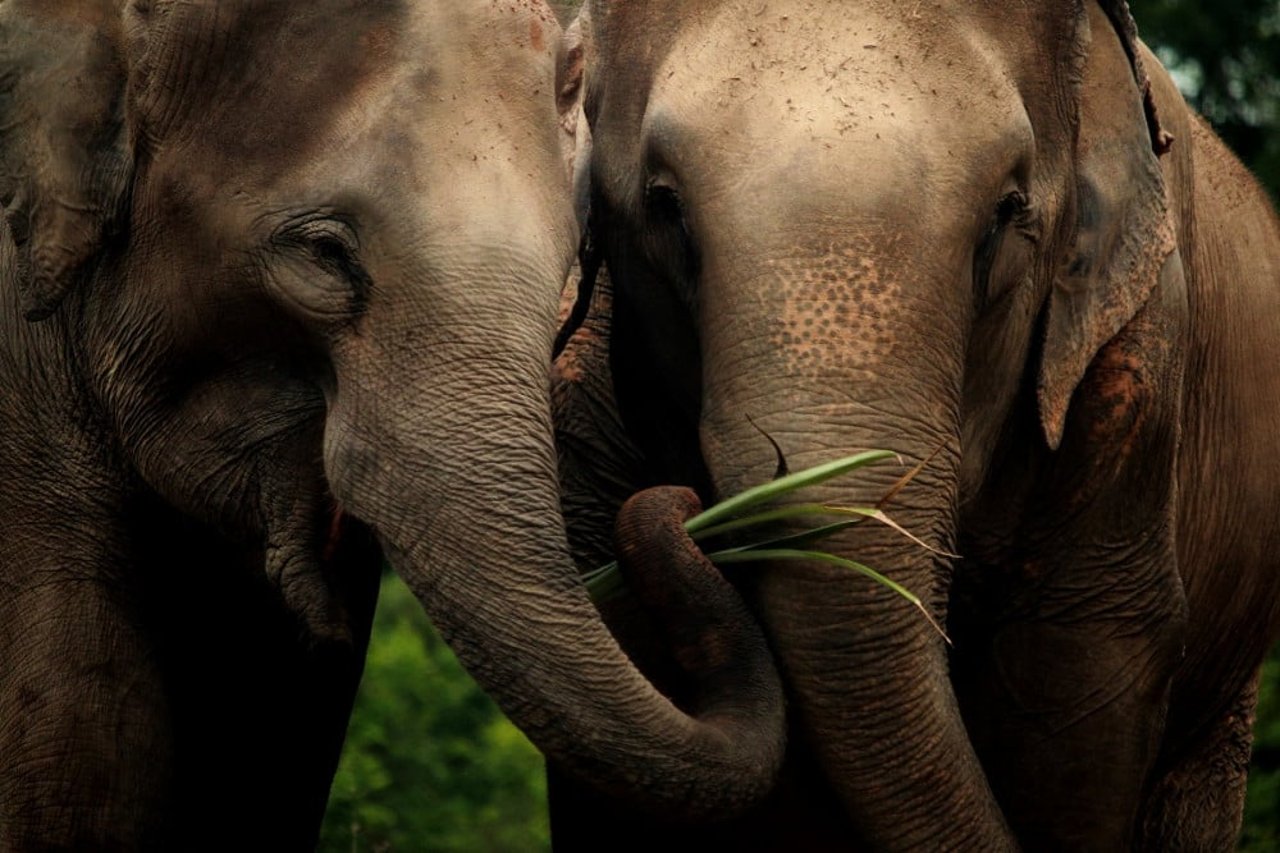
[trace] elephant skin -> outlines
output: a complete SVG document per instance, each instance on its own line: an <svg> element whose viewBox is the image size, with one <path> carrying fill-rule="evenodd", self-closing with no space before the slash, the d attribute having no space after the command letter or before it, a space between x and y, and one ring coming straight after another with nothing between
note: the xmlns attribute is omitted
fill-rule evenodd
<svg viewBox="0 0 1280 853"><path fill-rule="evenodd" d="M542 1L3 0L0 20L0 519L0 850L306 849L314 845L366 648L383 554L404 578L464 664L531 739L583 780L657 810L727 816L767 792L783 752L782 694L760 630L730 588L686 547L675 570L688 573L687 597L654 601L661 624L693 626L675 636L709 701L689 715L658 693L624 656L576 577L560 512L546 375L558 292L578 241L566 164L576 145L561 127L579 107L558 24ZM668 495L671 511L646 510L678 542L689 496ZM712 640L735 650L729 662L699 651Z"/></svg>
<svg viewBox="0 0 1280 853"><path fill-rule="evenodd" d="M731 573L766 628L789 698L790 745L781 783L769 800L740 819L694 829L636 819L628 807L550 773L556 848L587 849L605 833L628 849L658 849L679 839L745 849L1231 849L1240 826L1258 669L1280 626L1280 458L1270 449L1280 411L1280 225L1262 189L1182 100L1164 68L1139 40L1125 2L993 4L710 0L693 8L676 0L624 4L591 2L584 105L592 136L590 237L605 265L592 310L562 356L554 394L569 533L586 566L607 556L604 522L630 491L666 482L691 486L708 501L769 479L777 462L764 430L797 469L877 446L925 467L889 508L896 520L953 559L924 552L887 530L862 525L828 540L826 548L876 567L919 595L954 639L954 649L899 597L837 567L799 562ZM873 506L903 472L891 466L812 490L803 500ZM619 603L610 619L637 660L658 679L667 663L647 653L655 630Z"/></svg>

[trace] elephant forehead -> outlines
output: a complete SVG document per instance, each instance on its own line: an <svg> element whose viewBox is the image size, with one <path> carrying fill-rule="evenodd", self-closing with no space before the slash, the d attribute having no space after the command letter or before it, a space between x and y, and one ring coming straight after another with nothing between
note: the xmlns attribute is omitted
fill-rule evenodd
<svg viewBox="0 0 1280 853"><path fill-rule="evenodd" d="M135 194L135 221L164 224L165 255L229 257L225 249L256 249L284 221L303 212L326 211L356 223L366 256L392 256L410 266L427 246L569 245L573 219L560 156L554 78L558 25L541 2L450 1L406 4L374 3L379 12L359 11L330 23L307 13L298 20L269 22L278 30L262 44L251 38L241 46L247 61L264 54L253 73L218 77L221 95L160 141ZM292 45L288 56L275 56L266 46Z"/></svg>
<svg viewBox="0 0 1280 853"><path fill-rule="evenodd" d="M392 159L418 149L444 127L470 125L473 146L496 124L485 117L525 107L535 94L545 94L547 112L553 116L554 49L559 26L542 2L497 3L491 0L410 3L393 0L365 3L332 0L326 3L248 3L220 5L216 20L204 23L215 35L191 35L181 51L199 55L212 50L216 58L176 63L179 73L198 78L170 83L181 90L188 121L173 136L181 147L198 149L200 156L190 164L224 180L228 173L258 184L290 179L309 169L331 170L341 156L352 166L379 156Z"/></svg>
<svg viewBox="0 0 1280 853"><path fill-rule="evenodd" d="M761 16L762 23L729 19L704 21L684 34L658 69L640 134L664 162L679 167L682 159L750 164L747 174L717 170L738 186L755 178L765 186L775 184L779 169L809 187L822 187L843 172L854 182L874 171L878 179L866 182L868 191L895 186L919 186L924 182L961 182L994 169L1008 169L1010 160L1031 154L1035 134L1013 75L987 31L962 18L951 18L924 28L846 10L843 15Z"/></svg>

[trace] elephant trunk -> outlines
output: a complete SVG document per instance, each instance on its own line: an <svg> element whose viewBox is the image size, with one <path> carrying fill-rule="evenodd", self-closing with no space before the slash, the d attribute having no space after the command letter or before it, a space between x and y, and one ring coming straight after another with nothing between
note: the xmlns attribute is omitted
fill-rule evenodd
<svg viewBox="0 0 1280 853"><path fill-rule="evenodd" d="M482 308L472 335L456 324L423 345L427 357L382 360L383 375L347 383L331 406L325 461L335 493L346 510L375 528L392 563L470 673L543 752L590 783L669 817L710 818L727 816L748 806L770 790L783 753L784 717L781 689L762 634L720 576L693 563L673 566L686 593L675 602L662 602L664 619L689 622L694 608L722 632L729 660L692 655L691 670L707 688L690 716L654 689L623 653L586 593L568 550L561 513L546 371L552 315L547 310L546 334L502 334L501 329L529 328L529 307L495 289L495 310L512 312L506 321ZM692 510L686 506L660 522L675 527ZM376 388L396 399L371 400Z"/></svg>
<svg viewBox="0 0 1280 853"><path fill-rule="evenodd" d="M930 306L914 295L930 292L919 274L909 290L911 262L859 247L848 253L858 274L840 284L811 271L831 265L826 253L810 258L792 250L781 269L760 268L723 267L725 252L709 259L703 309L721 322L703 325L703 405L700 433L703 455L716 491L727 495L768 479L775 466L774 452L759 430L776 440L794 471L875 447L897 451L909 465L931 460L886 509L894 520L941 552L954 550L960 451L960 386L966 340L950 319L963 316L964 305ZM1016 845L968 737L948 675L947 643L939 630L903 597L851 570L822 562L785 562L742 578L754 587L760 612L787 683L791 709L852 821L873 849L1016 849ZM884 525L865 522L821 543L822 549L878 570L920 597L938 624L945 625L951 563ZM881 464L798 495L801 501L873 508L907 469ZM747 282L767 299L725 299L723 281ZM927 333L918 325L933 319L938 326Z"/></svg>
<svg viewBox="0 0 1280 853"><path fill-rule="evenodd" d="M905 598L848 569L817 562L789 562L762 569L737 568L738 572L759 572L753 580L762 617L790 686L791 706L848 813L873 849L1013 849L1017 848L969 741L949 680L946 641L938 629ZM950 568L944 559L886 527L865 523L821 543L821 549L870 566L918 595L939 625L945 625ZM911 463L927 458L939 447L933 440L906 440L895 430L877 434L809 423L811 435L840 436L840 444L803 445L786 432L769 432L783 447L794 470L867 449L889 446ZM953 547L952 498L935 471L920 474L886 509L892 519L940 550ZM906 469L888 464L880 471L865 470L826 488L808 490L800 499L844 506L876 506ZM759 436L744 435L712 441L720 447L760 442ZM709 458L713 478L724 483L725 459ZM930 463L945 465L956 449L952 442Z"/></svg>

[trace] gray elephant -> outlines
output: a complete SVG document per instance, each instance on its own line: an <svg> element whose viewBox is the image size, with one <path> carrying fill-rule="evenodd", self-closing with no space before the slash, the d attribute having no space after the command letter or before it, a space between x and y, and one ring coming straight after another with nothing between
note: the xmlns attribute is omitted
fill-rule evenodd
<svg viewBox="0 0 1280 853"><path fill-rule="evenodd" d="M585 564L597 565L609 549L602 522L632 489L670 481L716 498L770 478L776 455L757 427L778 442L794 469L884 445L926 466L895 502L897 520L957 561L916 548L889 531L859 526L831 539L828 548L876 567L923 597L954 638L954 650L899 597L833 565L798 563L733 574L765 625L790 699L791 745L779 790L745 818L703 831L703 842L763 849L1230 849L1241 817L1257 671L1280 622L1280 460L1271 448L1280 414L1280 232L1264 192L1185 103L1137 34L1125 2L1019 3L790 2L616 3L592 2L585 111L593 132L591 237L612 281L562 358L556 398L570 530ZM587 849L603 830L649 850L687 832L632 819L627 807L581 790L553 773L553 824L561 849ZM890 467L850 483L824 486L807 499L872 506L902 473ZM621 603L613 620L631 652L659 679L670 659L649 652L649 627ZM678 559L687 541L653 549L655 560Z"/></svg>
<svg viewBox="0 0 1280 853"><path fill-rule="evenodd" d="M685 713L659 694L625 658L576 579L561 521L546 382L557 294L577 242L556 105L560 29L543 3L151 0L4 0L0 9L0 515L0 849L298 849L313 845L365 651L383 551L471 671L534 742L592 784L663 810L726 814L766 792L782 755L782 699L761 634L729 587L711 572L685 577L687 594L654 602L665 623L689 623L676 648L729 648L732 659L690 658L689 676L706 685L706 701Z"/></svg>

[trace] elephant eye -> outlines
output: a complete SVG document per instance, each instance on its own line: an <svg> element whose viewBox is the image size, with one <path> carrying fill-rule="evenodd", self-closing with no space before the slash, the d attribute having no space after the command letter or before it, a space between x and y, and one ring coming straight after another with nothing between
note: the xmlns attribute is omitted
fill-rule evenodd
<svg viewBox="0 0 1280 853"><path fill-rule="evenodd" d="M326 234L317 237L309 243L309 247L314 260L319 265L335 271L345 272L355 264L353 253L347 243L342 240Z"/></svg>
<svg viewBox="0 0 1280 853"><path fill-rule="evenodd" d="M998 203L996 213L996 221L1002 226L1007 225L1015 221L1018 217L1027 207L1027 200L1021 192L1015 191L1003 196Z"/></svg>
<svg viewBox="0 0 1280 853"><path fill-rule="evenodd" d="M284 231L282 241L306 252L313 263L357 287L367 284L367 275L359 259L359 240L354 227L343 219L335 218L317 218L304 221Z"/></svg>
<svg viewBox="0 0 1280 853"><path fill-rule="evenodd" d="M1030 207L1026 196L1017 190L1003 195L997 204L995 212L975 252L973 266L974 297L976 310L981 311L991 298L991 278L1004 238L1011 227L1022 230L1030 218Z"/></svg>
<svg viewBox="0 0 1280 853"><path fill-rule="evenodd" d="M291 243L308 254L311 261L330 272L352 282L363 277L363 270L358 259L359 241L353 226L339 219L313 219L299 223L285 234L285 242Z"/></svg>
<svg viewBox="0 0 1280 853"><path fill-rule="evenodd" d="M299 272L310 270L309 274L292 275L289 280L297 282L289 290L294 296L293 301L313 308L313 313L358 315L362 311L372 285L370 277L360 261L358 236L353 224L340 217L313 214L288 221L278 228L272 239L273 244L300 265Z"/></svg>
<svg viewBox="0 0 1280 853"><path fill-rule="evenodd" d="M657 180L651 180L646 187L645 202L647 212L650 217L679 227L687 232L687 227L683 202L677 190L673 187Z"/></svg>
<svg viewBox="0 0 1280 853"><path fill-rule="evenodd" d="M697 280L699 269L696 247L689 224L686 206L678 190L663 178L651 178L646 185L644 201L645 212L648 222L650 253L659 264L683 284L690 285Z"/></svg>

